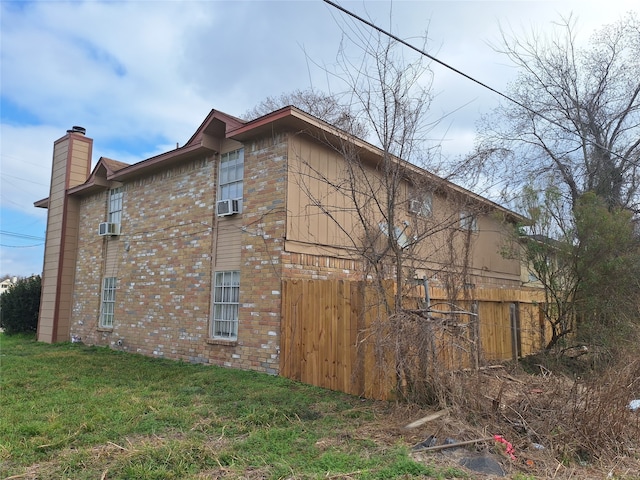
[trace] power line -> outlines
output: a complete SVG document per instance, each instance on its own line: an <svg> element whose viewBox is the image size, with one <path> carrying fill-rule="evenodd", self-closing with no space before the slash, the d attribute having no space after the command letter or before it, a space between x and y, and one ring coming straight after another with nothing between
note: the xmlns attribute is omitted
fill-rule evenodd
<svg viewBox="0 0 640 480"><path fill-rule="evenodd" d="M46 239L42 237L25 234L14 232L4 231L0 230L0 235L2 236L6 236L23 239L39 241L43 241Z"/></svg>
<svg viewBox="0 0 640 480"><path fill-rule="evenodd" d="M4 173L2 175L3 177L7 177L23 181L37 185L41 186L45 186L47 187L50 185L38 182L28 179L23 178L8 174Z"/></svg>
<svg viewBox="0 0 640 480"><path fill-rule="evenodd" d="M330 0L322 0L326 3L336 8L346 14L394 40L404 45L435 62L456 73L500 96L524 109L530 113L539 117L571 134L578 136L583 141L601 149L623 160L628 160L628 159L604 146L587 138L550 118L513 98L501 92L437 58L405 41L393 34L372 23ZM637 163L629 161L631 164L638 165Z"/></svg>
<svg viewBox="0 0 640 480"><path fill-rule="evenodd" d="M38 243L40 244L26 245L10 245L0 244L0 247L7 248L29 248L38 247L44 245L44 243Z"/></svg>

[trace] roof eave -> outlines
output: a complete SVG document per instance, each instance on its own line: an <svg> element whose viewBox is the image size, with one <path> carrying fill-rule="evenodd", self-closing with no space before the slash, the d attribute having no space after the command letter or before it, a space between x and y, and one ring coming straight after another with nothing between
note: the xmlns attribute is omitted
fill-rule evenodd
<svg viewBox="0 0 640 480"><path fill-rule="evenodd" d="M204 144L204 142L200 142L195 144L178 148L131 165L117 171L112 174L107 176L107 180L112 181L122 181L174 164L205 153L211 154L217 152L212 148Z"/></svg>
<svg viewBox="0 0 640 480"><path fill-rule="evenodd" d="M323 140L331 142L349 141L354 143L360 150L361 154L365 152L368 158L381 158L384 154L383 150L301 110L293 106L288 106L256 119L228 132L227 137L240 141L245 141L269 130L276 126L283 126L293 131L305 132L317 137L321 132ZM393 157L394 161L398 162L405 168L416 173L430 177L444 182L448 188L470 197L480 203L487 205L493 210L499 211L512 221L516 223L521 222L528 222L527 218L501 205L458 185L457 185L405 160Z"/></svg>
<svg viewBox="0 0 640 480"><path fill-rule="evenodd" d="M49 197L44 198L35 202L34 203L34 207L48 209L49 203Z"/></svg>

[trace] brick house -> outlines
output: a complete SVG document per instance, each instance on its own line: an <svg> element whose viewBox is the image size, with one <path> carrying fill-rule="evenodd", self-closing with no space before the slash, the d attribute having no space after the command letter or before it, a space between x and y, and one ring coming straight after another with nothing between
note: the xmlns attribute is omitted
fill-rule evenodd
<svg viewBox="0 0 640 480"><path fill-rule="evenodd" d="M348 209L349 197L331 190L330 185L339 183L344 160L336 146L348 142L370 166L371 176L383 152L296 108L286 107L249 122L213 110L184 146L131 165L102 157L91 170L92 141L81 127L74 127L54 143L50 196L34 204L48 210L38 341L53 342L81 339L84 343L108 346L147 355L279 374L280 366L281 285L284 279L361 279L366 275L352 243L357 236L357 221ZM439 178L439 186L427 200L414 198L408 181L398 198L407 219L446 212L459 220L431 238L422 248L425 259L416 276L445 261L438 253L452 240L449 231L473 231L467 277L477 286L519 288L521 268L516 260L504 259L498 252L498 245L505 237L504 223L522 220L515 213ZM476 206L474 216L467 216L445 191L465 200L463 204ZM344 207L332 214L310 198L321 198ZM425 171L399 160L413 177L437 178Z"/></svg>

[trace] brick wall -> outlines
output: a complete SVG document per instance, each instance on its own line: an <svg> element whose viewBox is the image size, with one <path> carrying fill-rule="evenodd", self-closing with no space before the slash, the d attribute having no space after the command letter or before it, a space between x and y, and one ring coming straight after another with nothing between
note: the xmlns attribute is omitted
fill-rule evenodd
<svg viewBox="0 0 640 480"><path fill-rule="evenodd" d="M241 302L238 341L237 362L241 367L276 374L279 370L280 324L282 262L281 258L285 233L286 205L286 188L287 134L280 134L257 141L245 143L244 199L242 255L240 295Z"/></svg>
<svg viewBox="0 0 640 480"><path fill-rule="evenodd" d="M122 228L120 237L98 237L97 225L106 218L107 191L83 199L72 325L72 334L80 337L85 343L103 345L145 355L261 371L277 375L279 368L280 315L282 264L281 259L285 227L287 136L283 134L260 141L248 142L245 147L244 202L241 224L243 234L241 243L239 332L237 342L218 341L208 338L211 305L213 238L215 207L217 158L202 159L127 183L124 187ZM99 329L98 324L101 299L101 281L104 276L117 276L115 315L113 329Z"/></svg>
<svg viewBox="0 0 640 480"><path fill-rule="evenodd" d="M85 343L108 345L141 354L203 363L209 361L206 341L210 307L211 279L211 244L215 194L215 162L213 158L193 161L158 174L147 176L125 185L121 234L117 237L98 237L97 226L106 216L106 192L84 199L82 205L79 246L72 319L72 334L80 336ZM112 329L98 329L101 288L101 279L105 276L117 277L117 286L114 324Z"/></svg>
<svg viewBox="0 0 640 480"><path fill-rule="evenodd" d="M325 280L334 279L362 280L364 276L363 273L362 262L331 256L324 256L291 252L285 252L283 255L283 265L285 278L290 279L304 279Z"/></svg>
<svg viewBox="0 0 640 480"><path fill-rule="evenodd" d="M80 216L78 234L78 248L74 284L70 331L71 335L79 336L83 342L90 344L105 344L108 340L97 331L98 317L100 307L101 283L105 246L103 238L98 236L98 223L105 221L107 196L105 192L101 192L82 199L80 203Z"/></svg>

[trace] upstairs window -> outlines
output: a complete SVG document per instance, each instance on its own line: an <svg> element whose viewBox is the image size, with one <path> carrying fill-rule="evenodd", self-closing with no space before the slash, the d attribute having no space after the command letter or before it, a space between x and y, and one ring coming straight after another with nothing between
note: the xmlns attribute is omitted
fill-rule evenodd
<svg viewBox="0 0 640 480"><path fill-rule="evenodd" d="M464 230L469 230L473 232L477 232L478 230L477 216L467 211L462 210L460 214L460 228Z"/></svg>
<svg viewBox="0 0 640 480"><path fill-rule="evenodd" d="M109 195L108 223L120 224L122 218L123 200L123 196L124 192L123 187L116 187L118 188L111 189Z"/></svg>
<svg viewBox="0 0 640 480"><path fill-rule="evenodd" d="M241 200L243 196L244 151L245 149L239 149L234 151L222 154L220 159L219 180L219 189L218 200Z"/></svg>
<svg viewBox="0 0 640 480"><path fill-rule="evenodd" d="M426 194L418 198L413 198L409 200L409 212L423 217L430 217L432 214L432 197L430 194Z"/></svg>

